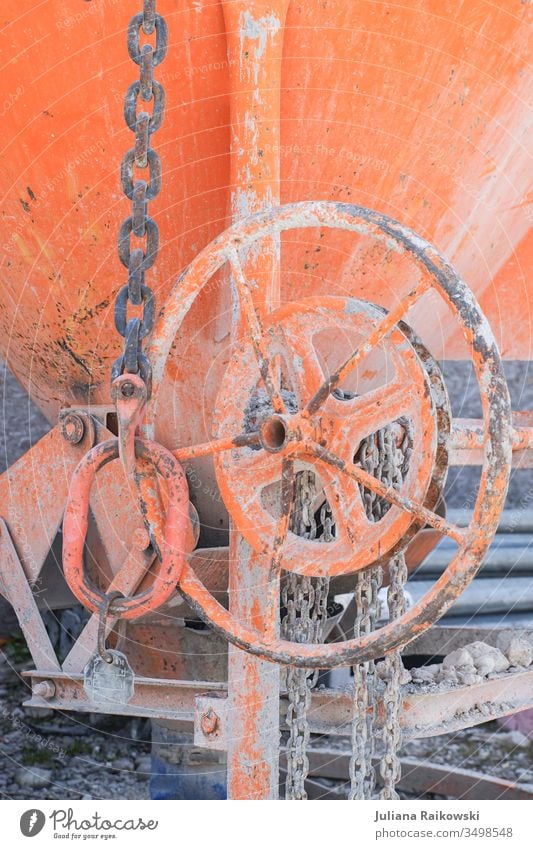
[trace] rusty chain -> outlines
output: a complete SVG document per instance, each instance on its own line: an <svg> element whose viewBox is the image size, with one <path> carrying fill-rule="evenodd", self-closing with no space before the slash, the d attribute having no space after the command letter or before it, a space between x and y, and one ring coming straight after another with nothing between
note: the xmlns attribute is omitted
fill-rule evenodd
<svg viewBox="0 0 533 849"><path fill-rule="evenodd" d="M375 746L376 690L376 670L374 660L354 665L354 682L353 689L354 713L351 728L351 755L349 765L350 786L349 799L372 799L376 779L373 761ZM378 591L382 580L382 570L379 567L362 571L357 577L354 598L356 614L354 624L354 636L361 636L374 630L379 613Z"/></svg>
<svg viewBox="0 0 533 849"><path fill-rule="evenodd" d="M385 682L383 700L385 715L382 736L383 736L384 752L380 762L380 772L383 783L380 798L384 800L394 800L399 798L395 788L401 776L401 766L398 754L402 741L400 722L402 707L401 687L403 671L401 651L395 651L385 657L380 674ZM390 620L396 619L405 612L405 597L403 589L408 573L404 555L400 554L389 562L390 582L387 594L387 600Z"/></svg>
<svg viewBox="0 0 533 849"><path fill-rule="evenodd" d="M355 665L353 691L354 709L351 731L350 784L349 799L372 799L375 792L376 776L373 762L375 754L378 676L375 661L370 661ZM384 754L380 762L380 772L384 785L380 795L385 800L398 798L394 788L400 776L399 750L401 743L400 721L401 707L401 682L403 667L400 652L394 652L384 659L380 673L385 682L384 694L385 718L383 733ZM401 444L397 446L394 428L389 426L368 437L361 443L356 458L363 469L390 487L399 490L408 470L412 451L412 428L409 421L403 418L397 421L404 428ZM375 629L379 615L379 590L383 577L381 566L376 566L357 574L354 598L355 608L354 637L370 633ZM407 568L402 554L389 561L390 581L387 595L390 619L398 618L405 611L404 585L407 578ZM388 502L370 490L360 487L367 517L374 522L380 521L390 508Z"/></svg>
<svg viewBox="0 0 533 849"><path fill-rule="evenodd" d="M121 164L121 181L124 194L132 203L131 213L121 225L118 238L118 254L121 262L128 270L128 283L120 288L115 301L115 327L124 340L124 351L112 366L112 381L125 372L140 375L146 386L148 399L151 394L152 373L150 364L142 349L142 340L152 331L155 314L154 292L145 283L145 273L155 262L159 247L159 229L155 221L148 214L148 204L160 194L162 173L160 157L151 146L151 135L161 127L164 115L165 95L163 86L154 79L154 70L165 58L168 47L168 30L164 18L156 12L156 0L144 0L143 9L131 19L128 29L127 42L129 56L139 68L139 79L131 84L125 96L124 113L126 124L134 134L134 146L127 151ZM128 317L128 304L134 307L142 307L142 317ZM155 47L148 43L141 44L141 31L146 37L155 34ZM132 247L132 236L145 240L145 247ZM146 178L137 177L136 170L147 171ZM151 102L151 115L146 109Z"/></svg>
<svg viewBox="0 0 533 849"><path fill-rule="evenodd" d="M402 707L402 696L401 689L403 670L401 651L395 651L385 656L380 673L385 682L383 697L385 716L382 734L384 752L380 762L380 772L383 783L380 798L386 800L399 799L395 787L401 776L401 767L398 753L401 745L402 739L400 724ZM399 490L407 473L412 450L413 438L411 423L402 418L399 422L403 428L403 439L398 447L391 428L386 440L386 450L388 462L386 472L388 477L387 484ZM389 621L399 618L405 612L406 606L404 587L408 577L408 572L404 554L400 553L389 561L389 584L387 592L387 602L389 613Z"/></svg>
<svg viewBox="0 0 533 849"><path fill-rule="evenodd" d="M311 700L311 691L316 682L319 673L294 667L287 667L286 684L288 697L287 722L289 729L287 749L286 799L306 800L305 782L309 769L307 752L310 736L307 714ZM282 619L281 630L285 638L295 642L306 643L322 641L327 612L329 578L311 578L290 572L286 574L281 596L285 614ZM317 526L312 507L315 493L315 477L313 472L305 470L297 473L295 477L295 491L294 504L291 520L291 531L307 539L317 539ZM332 539L332 524L331 511L323 505L320 518L324 529L322 539Z"/></svg>

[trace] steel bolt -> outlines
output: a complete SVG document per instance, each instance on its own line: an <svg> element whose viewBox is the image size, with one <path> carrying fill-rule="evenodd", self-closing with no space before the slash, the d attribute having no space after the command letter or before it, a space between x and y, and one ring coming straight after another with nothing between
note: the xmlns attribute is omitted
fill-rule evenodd
<svg viewBox="0 0 533 849"><path fill-rule="evenodd" d="M134 547L140 551L144 551L149 547L151 543L149 535L146 529L142 527L137 527L134 531L132 535L132 542Z"/></svg>
<svg viewBox="0 0 533 849"><path fill-rule="evenodd" d="M54 681L44 680L33 685L32 690L33 695L43 699L49 700L55 697L56 691L56 687Z"/></svg>
<svg viewBox="0 0 533 849"><path fill-rule="evenodd" d="M123 383L120 388L120 391L123 397L132 397L135 393L135 386L131 381L127 381Z"/></svg>
<svg viewBox="0 0 533 849"><path fill-rule="evenodd" d="M74 414L67 414L60 420L60 428L63 438L68 442L72 444L78 444L83 439L85 432L85 425L81 416Z"/></svg>
<svg viewBox="0 0 533 849"><path fill-rule="evenodd" d="M202 714L200 723L203 734L206 736L212 735L218 731L220 726L220 719L216 712L210 707L206 712Z"/></svg>

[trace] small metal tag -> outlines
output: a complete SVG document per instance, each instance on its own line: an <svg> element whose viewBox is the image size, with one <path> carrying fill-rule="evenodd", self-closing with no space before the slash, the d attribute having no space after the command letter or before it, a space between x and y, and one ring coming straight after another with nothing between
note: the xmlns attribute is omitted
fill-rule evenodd
<svg viewBox="0 0 533 849"><path fill-rule="evenodd" d="M112 662L106 662L99 654L95 654L87 664L84 670L84 689L93 704L108 709L124 707L132 697L134 690L134 673L125 655L117 650L107 649L107 653L112 658Z"/></svg>

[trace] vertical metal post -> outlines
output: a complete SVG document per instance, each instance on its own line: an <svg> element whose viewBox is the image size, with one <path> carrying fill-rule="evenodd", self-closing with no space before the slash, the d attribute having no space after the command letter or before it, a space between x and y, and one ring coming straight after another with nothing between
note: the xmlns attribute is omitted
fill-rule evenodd
<svg viewBox="0 0 533 849"><path fill-rule="evenodd" d="M279 160L281 63L284 26L289 0L222 0L227 36L231 91L231 149L232 217L236 220L280 203L280 164ZM228 676L229 703L228 766L228 798L274 799L278 797L279 766L279 667L254 658L230 645ZM266 579L269 562L253 553L248 545L235 531L231 529L229 574L230 608L235 618L251 622L259 629L266 624ZM255 282L254 299L259 314L266 314L279 304L279 237L271 237L241 258L247 279ZM233 332L241 332L238 323Z"/></svg>

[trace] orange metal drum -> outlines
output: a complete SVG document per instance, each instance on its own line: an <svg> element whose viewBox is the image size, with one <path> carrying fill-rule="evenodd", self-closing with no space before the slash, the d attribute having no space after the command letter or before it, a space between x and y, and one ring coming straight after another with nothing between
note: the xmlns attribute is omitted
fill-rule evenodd
<svg viewBox="0 0 533 849"><path fill-rule="evenodd" d="M505 358L530 358L533 326L530 305L533 292L524 275L531 247L526 207L529 172L526 130L528 4L507 0L497 5L480 0L463 3L409 0L403 3L339 0L296 2L201 2L186 6L162 0L158 7L169 26L169 52L157 75L167 91L166 121L153 140L163 164L163 191L149 208L161 231L161 250L149 277L160 307L184 266L232 220L272 203L314 199L354 202L393 216L437 246L476 293ZM138 4L107 0L66 4L61 0L3 0L2 284L0 288L1 353L52 422L61 406L109 402L109 370L121 347L112 320L113 301L126 276L116 254L117 231L129 208L118 183L120 160L133 141L123 117L123 95L135 74L125 46L125 30ZM176 342L158 412L157 438L171 448L212 438L211 417L218 385L227 362L231 310L226 287L214 285L197 300ZM353 234L298 231L281 240L280 299L296 300L316 294L350 295L389 306L409 283L409 269ZM414 326L436 356L467 356L447 312L428 306ZM262 84L261 115L280 115L279 123L253 122L253 101ZM251 45L257 65L241 54L244 45ZM198 499L213 499L198 483ZM250 169L248 190L240 156ZM254 71L264 57L261 80Z"/></svg>

